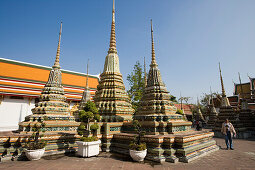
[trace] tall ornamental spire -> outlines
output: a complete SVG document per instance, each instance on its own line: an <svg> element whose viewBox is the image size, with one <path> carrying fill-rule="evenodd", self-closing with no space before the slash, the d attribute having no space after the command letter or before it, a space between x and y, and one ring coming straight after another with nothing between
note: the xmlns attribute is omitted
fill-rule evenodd
<svg viewBox="0 0 255 170"><path fill-rule="evenodd" d="M216 115L217 117L217 113L214 103L213 98L213 94L210 86L211 99L212 103L211 113L212 113L214 117ZM209 118L210 120L210 115Z"/></svg>
<svg viewBox="0 0 255 170"><path fill-rule="evenodd" d="M153 36L153 31L152 18L151 21L151 36L152 50L152 58L151 65L152 67L156 67L157 65L155 57L154 41Z"/></svg>
<svg viewBox="0 0 255 170"><path fill-rule="evenodd" d="M221 71L220 62L219 64L220 78L221 79L222 93L222 97L221 106L224 107L230 107L230 104L228 98L227 99L224 87L222 75Z"/></svg>
<svg viewBox="0 0 255 170"><path fill-rule="evenodd" d="M88 77L89 65L89 58L88 61L87 66L87 70L86 83L86 89L88 89Z"/></svg>
<svg viewBox="0 0 255 170"><path fill-rule="evenodd" d="M244 95L243 88L241 80L240 73L238 71L240 85L241 91L241 95L243 100L244 99Z"/></svg>
<svg viewBox="0 0 255 170"><path fill-rule="evenodd" d="M112 16L111 32L110 40L110 44L108 52L108 54L111 53L117 53L116 47L116 43L115 30L115 1L113 0L113 3Z"/></svg>
<svg viewBox="0 0 255 170"><path fill-rule="evenodd" d="M109 121L131 121L134 110L131 105L131 101L125 90L125 87L123 81L122 75L120 72L119 59L116 48L115 25L115 4L113 0L112 19L111 29L110 46L107 54L105 58L104 70L102 74L100 74L100 78L94 98L95 103L99 111L99 113L102 117L102 120Z"/></svg>
<svg viewBox="0 0 255 170"><path fill-rule="evenodd" d="M221 71L220 62L219 65L220 77L222 89L222 97L226 97L226 95L224 87L222 75Z"/></svg>
<svg viewBox="0 0 255 170"><path fill-rule="evenodd" d="M151 22L151 31L152 51L152 55L150 67L149 71L147 77L146 75L147 81L146 88L145 88L140 102L141 104L138 109L136 113L136 117L137 119L148 120L145 117L153 115L171 115L176 113L177 109L176 107L172 106L172 104L170 100L170 95L166 88L165 84L163 83L158 65L156 63L154 48L153 35L152 20ZM175 115L181 119L182 119L182 115Z"/></svg>
<svg viewBox="0 0 255 170"><path fill-rule="evenodd" d="M197 96L197 107L198 105L196 118L198 120L206 121L205 120L201 111L200 106L199 98Z"/></svg>
<svg viewBox="0 0 255 170"><path fill-rule="evenodd" d="M36 126L38 122L43 121L45 125L45 131L50 133L57 132L57 133L62 132L76 132L76 131L80 123L76 122L74 116L70 116L70 112L69 105L66 101L64 90L62 83L62 74L60 68L59 62L60 50L61 35L62 29L62 22L61 22L57 52L55 62L49 74L48 80L41 92L41 94L39 97L39 101L32 110L33 115L29 115L27 120L19 124L21 133L26 133L27 129Z"/></svg>
<svg viewBox="0 0 255 170"><path fill-rule="evenodd" d="M211 87L210 85L210 90L212 103L212 107L214 107L213 95L212 92Z"/></svg>
<svg viewBox="0 0 255 170"><path fill-rule="evenodd" d="M116 23L115 22L115 0L113 0L112 14L112 22Z"/></svg>
<svg viewBox="0 0 255 170"><path fill-rule="evenodd" d="M181 110L183 110L182 102L183 100L181 92L180 93L180 99L179 99L181 102Z"/></svg>
<svg viewBox="0 0 255 170"><path fill-rule="evenodd" d="M144 87L148 86L147 85L147 78L146 67L145 56L144 59Z"/></svg>
<svg viewBox="0 0 255 170"><path fill-rule="evenodd" d="M249 109L248 104L246 100L244 95L243 86L241 80L240 74L238 71L240 84L241 92L240 99L242 96L241 105L241 109L245 110Z"/></svg>
<svg viewBox="0 0 255 170"><path fill-rule="evenodd" d="M156 62L154 46L153 34L153 30L152 21L151 19L151 35L152 51L152 56L151 60L150 69L148 75L147 85L148 87L153 86L162 86L166 87L165 86L163 82L161 77L160 70L159 71L158 66Z"/></svg>
<svg viewBox="0 0 255 170"><path fill-rule="evenodd" d="M211 101L211 106L210 111L208 117L209 115L209 118L207 122L207 127L210 128L214 128L215 124L215 123L217 120L217 116L218 114L214 105L213 94L211 89L211 85L210 87L210 91Z"/></svg>
<svg viewBox="0 0 255 170"><path fill-rule="evenodd" d="M88 84L88 78L89 64L89 60L88 58L87 69L86 84L86 86L83 92L82 98L80 102L79 107L80 110L84 109L85 106L88 101L90 101L91 96L90 94L90 90Z"/></svg>
<svg viewBox="0 0 255 170"><path fill-rule="evenodd" d="M55 62L53 66L53 68L58 68L59 70L60 66L59 62L60 50L60 44L61 40L62 26L62 21L61 23L59 35L59 38L57 50Z"/></svg>

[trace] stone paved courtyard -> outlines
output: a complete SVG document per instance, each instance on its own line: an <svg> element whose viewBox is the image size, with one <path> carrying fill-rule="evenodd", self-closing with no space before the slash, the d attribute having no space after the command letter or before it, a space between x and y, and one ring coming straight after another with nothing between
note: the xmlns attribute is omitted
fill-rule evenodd
<svg viewBox="0 0 255 170"><path fill-rule="evenodd" d="M41 169L77 169L100 170L106 170L110 169L112 170L116 169L129 170L159 169L165 170L169 169L204 169L208 170L213 169L227 169L231 170L238 169L255 169L255 140L245 140L235 139L234 142L235 150L225 150L225 144L223 139L216 138L217 144L222 148L218 151L210 154L202 158L197 159L190 163L166 163L160 164L153 162L136 163L132 161L129 157L121 155L109 153L101 153L98 157L86 158L80 158L73 155L57 155L53 156L45 157L38 161L12 161L4 162L0 163L0 169Z"/></svg>

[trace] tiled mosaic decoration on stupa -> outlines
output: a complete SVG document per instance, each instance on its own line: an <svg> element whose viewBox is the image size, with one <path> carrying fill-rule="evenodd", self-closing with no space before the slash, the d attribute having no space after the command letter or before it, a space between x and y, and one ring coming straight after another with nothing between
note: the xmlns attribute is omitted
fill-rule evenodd
<svg viewBox="0 0 255 170"><path fill-rule="evenodd" d="M135 119L140 121L143 127L147 132L147 134L172 133L190 130L191 122L187 122L183 116L179 114L176 114L177 109L170 100L170 95L166 88L166 87L162 80L161 76L160 71L156 62L155 52L154 47L153 32L152 23L151 25L151 31L152 53L152 58L149 71L148 78L144 92L142 98L140 102L140 106L138 109L138 111L134 117Z"/></svg>
<svg viewBox="0 0 255 170"><path fill-rule="evenodd" d="M63 85L62 87L62 74L60 68L59 60L60 52L60 44L61 38L62 24L60 29L58 46L57 50L56 59L51 71L50 72L48 80L43 89L39 98L39 102L36 104L34 109L32 109L33 114L26 117L24 121L19 124L19 130L22 132L31 132L34 125L41 122L45 123L45 128L41 128L47 132L75 132L80 123L76 122L74 116L70 116L70 112L69 105L66 101Z"/></svg>
<svg viewBox="0 0 255 170"><path fill-rule="evenodd" d="M97 86L97 90L95 94L94 100L96 104L99 109L99 114L101 115L104 122L116 122L131 121L134 110L131 105L131 101L125 90L125 87L123 81L122 75L119 68L119 58L117 54L116 44L115 29L115 10L114 3L113 1L112 20L111 28L110 45L107 55L105 59L104 70L100 77L99 85Z"/></svg>

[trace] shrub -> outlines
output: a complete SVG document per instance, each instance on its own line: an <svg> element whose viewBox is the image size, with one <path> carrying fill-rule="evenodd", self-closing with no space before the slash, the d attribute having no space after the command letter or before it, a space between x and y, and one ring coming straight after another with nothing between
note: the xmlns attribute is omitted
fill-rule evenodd
<svg viewBox="0 0 255 170"><path fill-rule="evenodd" d="M89 123L93 118L95 123L96 119L98 121L100 121L100 115L98 113L98 109L96 107L95 103L91 102L93 101L88 101L83 108L83 110L80 110L79 113L79 117L82 123L81 124L78 128L78 134L81 135L85 136L85 133L86 135L86 136L89 135ZM98 124L94 124L90 126L91 131L95 131L94 132L99 128L99 126ZM87 129L88 134L84 132L85 129ZM85 128L84 124L85 124L88 126ZM93 135L97 135L95 134L93 133Z"/></svg>
<svg viewBox="0 0 255 170"><path fill-rule="evenodd" d="M94 124L90 126L90 129L93 131L97 131L95 130L99 129L99 125L98 124Z"/></svg>
<svg viewBox="0 0 255 170"><path fill-rule="evenodd" d="M141 151L146 149L146 143L142 143L141 140L141 138L145 135L145 131L142 131L142 129L141 124L137 121L139 120L134 120L133 123L134 128L136 132L138 135L135 136L133 140L130 144L129 146L131 150L134 150Z"/></svg>
<svg viewBox="0 0 255 170"><path fill-rule="evenodd" d="M90 137L81 137L80 140L84 142L90 142L99 140L96 136L92 136Z"/></svg>
<svg viewBox="0 0 255 170"><path fill-rule="evenodd" d="M80 124L78 128L80 130L85 130L86 129L85 125L81 124Z"/></svg>
<svg viewBox="0 0 255 170"><path fill-rule="evenodd" d="M89 111L93 113L93 114L97 114L98 113L98 109L96 107L95 103L91 102L93 101L88 101L85 105L84 109L87 113Z"/></svg>
<svg viewBox="0 0 255 170"><path fill-rule="evenodd" d="M141 151L146 149L146 143L142 143L139 145L133 142L131 142L129 146L131 150L134 150Z"/></svg>
<svg viewBox="0 0 255 170"><path fill-rule="evenodd" d="M88 121L94 117L94 116L92 112L90 111L86 112L83 110L81 110L79 116L80 116L80 120L83 122L90 122Z"/></svg>
<svg viewBox="0 0 255 170"><path fill-rule="evenodd" d="M28 137L28 141L25 145L25 149L26 148L29 150L33 150L40 149L44 148L47 144L47 141L43 140L45 139L40 139L45 135L43 134L45 132L41 130L45 127L45 123L41 122L38 123L34 124L33 128L32 129L33 133ZM44 132L42 133L40 132Z"/></svg>
<svg viewBox="0 0 255 170"><path fill-rule="evenodd" d="M94 116L94 120L100 121L101 116L99 114L95 114Z"/></svg>

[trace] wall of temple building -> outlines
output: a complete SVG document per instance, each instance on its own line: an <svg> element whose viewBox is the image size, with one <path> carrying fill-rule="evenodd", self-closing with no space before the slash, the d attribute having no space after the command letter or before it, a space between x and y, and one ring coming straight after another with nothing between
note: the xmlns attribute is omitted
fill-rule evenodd
<svg viewBox="0 0 255 170"><path fill-rule="evenodd" d="M44 66L12 60L0 58L0 122L0 131L13 130L18 130L18 122L24 121L25 116L32 114L31 109L35 107L35 102L37 102L42 89L47 81L51 67ZM62 73L62 82L67 100L70 105L71 110L72 106L81 100L84 89L86 85L86 78L87 74L71 71L61 69ZM93 99L98 83L99 79L99 75L88 75L88 83L90 90L91 95L91 99Z"/></svg>
<svg viewBox="0 0 255 170"><path fill-rule="evenodd" d="M236 109L239 107L240 107L242 99L244 98L248 103L248 108L254 111L255 109L255 95L254 90L255 92L254 86L255 78L250 78L249 76L250 82L239 84L234 83L234 91L232 96L229 96L227 97L231 106L235 109ZM220 101L221 101L221 97L217 98L213 98L213 102L215 107L216 107L217 112L221 104Z"/></svg>
<svg viewBox="0 0 255 170"><path fill-rule="evenodd" d="M17 96L4 96L4 98L1 103L0 106L0 131L18 130L18 123L24 121L25 117L31 114L33 114L32 113L31 109L35 107L35 101L37 100L36 98ZM70 110L76 102L75 101L73 102L69 101L68 103L70 104Z"/></svg>
<svg viewBox="0 0 255 170"><path fill-rule="evenodd" d="M35 99L32 99L28 97L16 96L5 96L0 105L0 131L15 130L19 129L18 128L18 123L24 120L24 118L28 115L32 114L31 110L35 105Z"/></svg>
<svg viewBox="0 0 255 170"><path fill-rule="evenodd" d="M251 88L252 90L251 86L251 83L249 82L250 83L235 84L234 95L240 95L240 98L244 98L248 100L251 99ZM243 93L242 95L242 91L243 89Z"/></svg>

